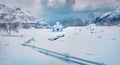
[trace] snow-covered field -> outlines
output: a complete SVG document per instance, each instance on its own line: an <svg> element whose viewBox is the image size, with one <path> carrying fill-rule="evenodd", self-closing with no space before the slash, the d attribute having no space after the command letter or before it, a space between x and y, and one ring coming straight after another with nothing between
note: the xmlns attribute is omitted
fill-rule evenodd
<svg viewBox="0 0 120 65"><path fill-rule="evenodd" d="M96 27L92 27L92 32L90 31L89 27L68 27L63 30L63 32L52 32L52 30L50 29L21 29L20 28L19 33L12 32L12 35L14 36L6 36L8 35L4 32L0 32L0 45L2 45L2 47L0 46L1 48L5 48L7 53L5 56L7 57L4 57L0 56L1 60L0 58L1 63L5 63L8 65L77 65L73 63L68 63L62 60L46 55L40 53L36 51L29 47L25 47L21 45L24 42L34 37L35 41L33 41L29 44L42 48L54 51L65 54L69 54L69 55L85 59L98 62L102 62L106 64L107 65L120 65L120 44L120 27ZM53 38L58 36L60 35L64 35L64 36L52 41L48 39ZM1 52L0 52L1 55L5 53ZM4 58L6 58L5 61L4 60L3 62ZM93 29L94 28L94 31Z"/></svg>

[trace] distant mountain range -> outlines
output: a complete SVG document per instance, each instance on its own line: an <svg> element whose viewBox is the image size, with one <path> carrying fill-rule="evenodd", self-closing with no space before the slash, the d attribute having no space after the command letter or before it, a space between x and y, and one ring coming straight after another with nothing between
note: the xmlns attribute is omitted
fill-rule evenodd
<svg viewBox="0 0 120 65"><path fill-rule="evenodd" d="M67 26L65 27L70 26L85 26L87 24L85 22L80 19L82 18L74 18L72 19L67 20L63 22L62 21L62 25Z"/></svg>
<svg viewBox="0 0 120 65"><path fill-rule="evenodd" d="M120 7L119 7L113 11L108 12L103 14L95 19L94 22L95 23L98 25L104 25L102 26L107 25L108 26L115 25L119 25L120 23Z"/></svg>
<svg viewBox="0 0 120 65"><path fill-rule="evenodd" d="M37 20L33 15L32 16L30 12L21 8L11 8L3 4L0 4L0 23L7 23L11 22L12 23L16 22L23 23L33 23L35 22L40 23L42 24L47 22L44 21L44 22L41 23L41 19L40 21L39 19ZM97 25L104 25L102 26L108 25L106 26L116 25L120 24L120 7L118 8L113 11L112 11L105 13L98 17L93 20L93 24L94 23ZM72 19L66 20L63 22L61 23L65 26L84 26L89 24L91 22L89 21L85 22L87 21L82 21L81 18L74 18Z"/></svg>

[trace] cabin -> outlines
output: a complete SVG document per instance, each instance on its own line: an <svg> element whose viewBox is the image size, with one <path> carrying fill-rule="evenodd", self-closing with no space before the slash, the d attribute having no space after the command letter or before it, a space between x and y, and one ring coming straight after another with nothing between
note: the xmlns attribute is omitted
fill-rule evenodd
<svg viewBox="0 0 120 65"><path fill-rule="evenodd" d="M53 27L53 32L62 32L63 30L63 26L59 23L61 22L56 22L56 23Z"/></svg>

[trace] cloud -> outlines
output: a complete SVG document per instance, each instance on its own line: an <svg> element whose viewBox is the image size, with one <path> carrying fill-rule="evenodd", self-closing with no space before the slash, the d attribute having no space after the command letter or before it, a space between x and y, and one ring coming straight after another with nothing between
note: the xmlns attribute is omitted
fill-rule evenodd
<svg viewBox="0 0 120 65"><path fill-rule="evenodd" d="M57 16L61 15L59 16L64 17L65 14L67 18L68 17L69 17L73 15L82 16L83 13L88 14L90 12L95 12L100 13L100 14L104 12L113 10L117 7L120 7L120 0L0 0L0 3L2 3L10 7L18 7L31 11L33 15L35 15L37 17L51 18L56 19L53 17L60 18ZM78 14L80 15L77 15Z"/></svg>
<svg viewBox="0 0 120 65"><path fill-rule="evenodd" d="M106 9L104 8L115 8L119 6L120 6L119 2L120 4L120 1L118 0L75 0L75 3L72 7L73 10L75 11L79 11L90 10L94 10L102 8Z"/></svg>
<svg viewBox="0 0 120 65"><path fill-rule="evenodd" d="M66 1L67 0L48 0L47 5L48 6L57 8L55 7L59 8L57 7L63 7L65 5Z"/></svg>
<svg viewBox="0 0 120 65"><path fill-rule="evenodd" d="M51 9L55 10L56 8L56 10L61 8L61 9L65 10L74 11L80 11L91 10L95 10L103 8L105 9L108 8L106 9L111 8L109 9L115 8L119 6L120 6L120 0L1 0L1 3L5 3L7 5L11 7L21 7L29 10L33 10L31 9L39 11L43 9Z"/></svg>
<svg viewBox="0 0 120 65"><path fill-rule="evenodd" d="M33 0L33 2L34 8L38 10L38 9L42 9L41 2L40 0Z"/></svg>

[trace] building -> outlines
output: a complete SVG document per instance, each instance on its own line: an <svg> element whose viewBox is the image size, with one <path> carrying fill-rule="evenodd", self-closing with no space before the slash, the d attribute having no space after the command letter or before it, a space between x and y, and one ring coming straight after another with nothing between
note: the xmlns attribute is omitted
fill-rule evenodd
<svg viewBox="0 0 120 65"><path fill-rule="evenodd" d="M61 22L56 22L56 23L53 27L53 32L62 32L63 28L63 26L59 23Z"/></svg>

